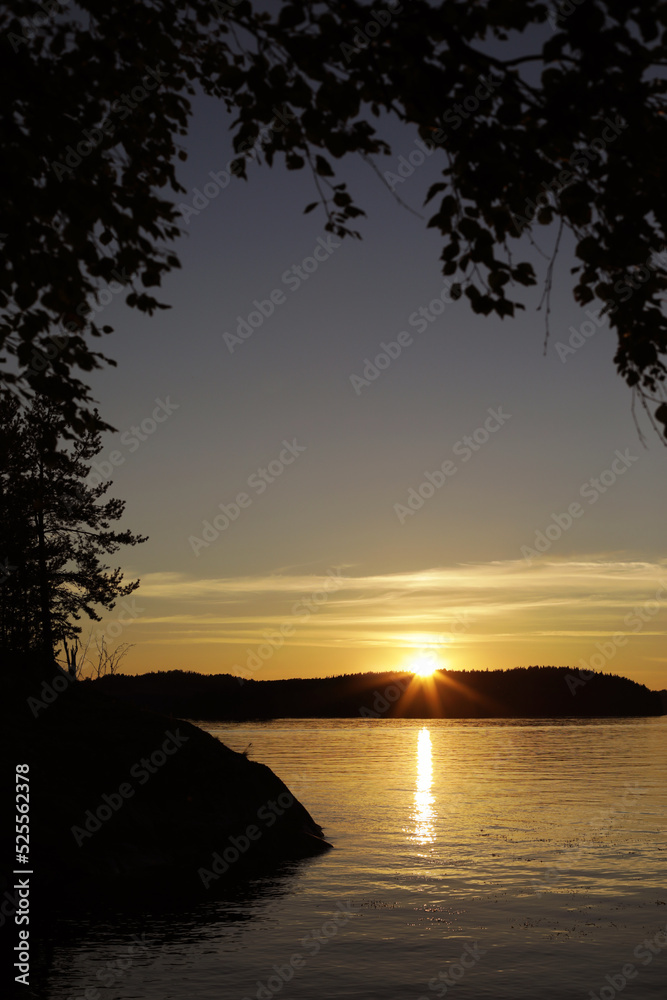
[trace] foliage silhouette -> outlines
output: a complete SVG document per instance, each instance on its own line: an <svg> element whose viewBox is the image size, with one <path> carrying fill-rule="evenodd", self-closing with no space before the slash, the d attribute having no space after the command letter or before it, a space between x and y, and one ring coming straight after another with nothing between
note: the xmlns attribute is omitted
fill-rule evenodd
<svg viewBox="0 0 667 1000"><path fill-rule="evenodd" d="M353 225L362 212L331 163L356 153L380 170L376 157L391 150L381 132L388 117L411 124L443 164L442 180L426 193L426 202L438 199L428 224L443 234L443 272L456 278L453 294L466 296L476 314L510 316L525 304L518 289L538 281L527 244L543 226L552 242L544 284L548 315L554 260L564 230L573 233L578 261L570 282L577 303L602 302L617 336L616 367L644 402L659 392L666 372L667 321L662 308L667 279L663 249L667 241L667 191L662 180L667 138L664 68L667 64L667 4L596 0L552 10L541 0L397 4L387 0L283 0L257 10L248 0L194 0L186 6L167 0L127 5L86 0L64 7L47 0L37 24L32 0L0 5L0 28L5 59L2 212L6 265L0 275L0 347L19 364L3 376L17 388L42 391L61 407L72 429L102 425L76 369L87 372L108 360L88 340L111 332L89 300L100 290L127 291L126 303L148 313L167 306L153 292L178 259L169 246L182 230L183 214L172 198L185 193L174 170L197 90L222 99L232 119L236 157L230 171L245 179L247 159L283 160L289 170L310 169L317 198L305 210L323 207L329 232L359 236ZM654 413L667 426L667 403Z"/></svg>

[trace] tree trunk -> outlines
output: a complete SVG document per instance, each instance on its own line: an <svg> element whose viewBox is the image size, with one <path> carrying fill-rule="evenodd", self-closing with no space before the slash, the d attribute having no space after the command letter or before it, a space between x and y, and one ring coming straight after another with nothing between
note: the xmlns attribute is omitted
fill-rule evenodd
<svg viewBox="0 0 667 1000"><path fill-rule="evenodd" d="M54 649L50 602L50 592L47 567L45 530L44 525L44 465L40 457L39 470L39 491L37 499L36 521L38 540L38 575L40 608L41 638L40 647L44 654L53 656Z"/></svg>

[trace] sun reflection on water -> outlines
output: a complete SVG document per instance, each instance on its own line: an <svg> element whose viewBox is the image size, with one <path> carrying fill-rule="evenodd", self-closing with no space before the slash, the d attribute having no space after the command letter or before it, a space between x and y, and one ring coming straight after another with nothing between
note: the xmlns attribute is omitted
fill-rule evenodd
<svg viewBox="0 0 667 1000"><path fill-rule="evenodd" d="M415 831L410 839L421 844L430 844L435 842L435 815L434 803L435 799L431 791L433 779L432 748L430 731L425 727L420 730L418 737L417 758L417 777L414 804Z"/></svg>

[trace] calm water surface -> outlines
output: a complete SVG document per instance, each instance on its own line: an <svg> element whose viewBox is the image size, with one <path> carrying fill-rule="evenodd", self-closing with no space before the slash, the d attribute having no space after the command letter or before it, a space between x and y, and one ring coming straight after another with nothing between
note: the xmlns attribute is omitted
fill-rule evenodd
<svg viewBox="0 0 667 1000"><path fill-rule="evenodd" d="M271 765L322 826L336 850L294 866L280 877L259 881L231 900L205 902L185 911L112 917L94 924L62 919L55 928L48 995L56 1000L247 1000L330 1000L422 1000L445 996L458 1000L593 1000L667 998L667 926L667 718L628 720L281 720L273 723L200 725L237 751L251 746L250 757Z"/></svg>

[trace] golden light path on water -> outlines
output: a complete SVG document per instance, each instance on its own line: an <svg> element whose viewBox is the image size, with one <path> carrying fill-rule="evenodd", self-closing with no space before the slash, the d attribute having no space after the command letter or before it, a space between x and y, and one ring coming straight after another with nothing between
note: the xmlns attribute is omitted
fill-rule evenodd
<svg viewBox="0 0 667 1000"><path fill-rule="evenodd" d="M414 800L414 809L415 831L410 839L421 844L430 844L435 842L435 814L434 803L435 799L432 793L433 774L431 737L428 729L424 727L419 731L417 750L417 773L416 788Z"/></svg>

